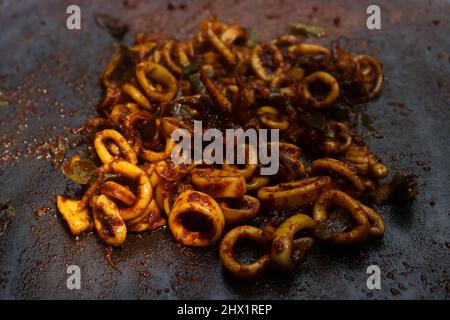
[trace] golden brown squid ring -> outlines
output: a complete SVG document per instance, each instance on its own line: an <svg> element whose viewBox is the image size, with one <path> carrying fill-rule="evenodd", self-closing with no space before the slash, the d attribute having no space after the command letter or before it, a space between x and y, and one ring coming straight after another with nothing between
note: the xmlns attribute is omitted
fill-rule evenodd
<svg viewBox="0 0 450 320"><path fill-rule="evenodd" d="M264 81L269 82L273 81L280 76L283 70L284 62L281 52L277 47L273 45L269 45L268 47L273 53L273 57L277 66L276 70L270 73L266 69L263 63L261 56L263 53L264 48L260 45L258 45L253 48L251 55L250 62L253 71L258 77Z"/></svg>
<svg viewBox="0 0 450 320"><path fill-rule="evenodd" d="M113 246L120 246L125 241L127 230L126 226L120 214L119 209L114 202L109 199L104 195L100 195L91 197L91 206L93 210L94 224L100 239L107 244Z"/></svg>
<svg viewBox="0 0 450 320"><path fill-rule="evenodd" d="M319 55L317 54L329 55L330 53L329 49L319 45L306 43L300 43L302 44L298 44L290 46L288 50L295 55Z"/></svg>
<svg viewBox="0 0 450 320"><path fill-rule="evenodd" d="M113 86L113 85L109 80L109 78L122 61L122 54L119 53L114 56L113 57L108 63L103 70L101 76L101 80L104 87L107 88Z"/></svg>
<svg viewBox="0 0 450 320"><path fill-rule="evenodd" d="M321 150L328 154L332 154L341 153L347 150L350 145L352 141L352 137L349 133L349 129L344 123L333 121L329 122L330 129L334 131L335 137L333 138L325 137L319 146Z"/></svg>
<svg viewBox="0 0 450 320"><path fill-rule="evenodd" d="M92 226L92 219L87 205L81 205L82 201L69 198L65 196L59 195L57 197L57 207L63 218L67 223L70 230L73 235L78 235L83 232L90 229Z"/></svg>
<svg viewBox="0 0 450 320"><path fill-rule="evenodd" d="M148 61L140 62L136 67L136 76L140 85L144 90L147 95L152 99L163 102L168 102L172 100L177 91L177 83L174 77L166 68L159 64ZM147 77L153 80L162 85L165 89L165 93L158 92L152 84Z"/></svg>
<svg viewBox="0 0 450 320"><path fill-rule="evenodd" d="M331 186L331 178L327 176L308 178L293 182L283 183L273 186L262 187L257 194L258 199L260 200L263 207L277 209L282 209L295 208L306 205L317 199L322 192Z"/></svg>
<svg viewBox="0 0 450 320"><path fill-rule="evenodd" d="M289 118L276 109L270 106L263 106L258 108L257 112L259 119L263 125L269 128L274 129L279 129L280 131L288 129L290 125Z"/></svg>
<svg viewBox="0 0 450 320"><path fill-rule="evenodd" d="M132 191L126 186L124 186L116 182L112 181L107 181L100 187L101 194L105 195L109 198L114 199L121 201L124 205L130 206L135 202L136 198L136 197Z"/></svg>
<svg viewBox="0 0 450 320"><path fill-rule="evenodd" d="M156 204L155 200L152 201L145 211L145 215L136 222L132 224L127 222L127 230L130 232L142 232L148 230L154 230L162 226L166 225L166 221L162 218L160 210Z"/></svg>
<svg viewBox="0 0 450 320"><path fill-rule="evenodd" d="M178 60L179 64L183 66L189 65L191 63L191 59L190 58L194 56L194 47L192 43L193 42L182 42L178 44L176 48Z"/></svg>
<svg viewBox="0 0 450 320"><path fill-rule="evenodd" d="M174 204L169 216L169 227L175 240L187 246L194 246L203 247L212 245L218 241L221 237L224 229L225 222L222 210L215 200L208 195L194 190L184 190L178 197ZM202 220L207 223L203 226L198 223Z"/></svg>
<svg viewBox="0 0 450 320"><path fill-rule="evenodd" d="M231 112L232 105L231 103L225 95L220 91L209 77L206 71L205 70L204 66L203 66L199 68L200 78L205 88L215 105L225 112Z"/></svg>
<svg viewBox="0 0 450 320"><path fill-rule="evenodd" d="M111 111L110 116L111 120L117 125L120 126L121 122L122 119L128 114L139 111L139 108L137 104L133 103L127 103L125 104L119 104L114 106Z"/></svg>
<svg viewBox="0 0 450 320"><path fill-rule="evenodd" d="M113 173L118 174L128 179L134 180L138 182L137 193L136 198L132 206L125 208L121 208L119 209L121 216L124 220L128 220L133 219L141 215L152 199L153 193L149 178L144 171L135 165L125 161L117 160L119 161L113 161L105 165L105 171L109 173Z"/></svg>
<svg viewBox="0 0 450 320"><path fill-rule="evenodd" d="M137 217L126 221L126 225L129 226L134 225L141 221L143 219L150 213L154 211L157 211L158 214L160 214L160 211L156 203L155 199L152 199L152 200L142 213L141 215L137 216Z"/></svg>
<svg viewBox="0 0 450 320"><path fill-rule="evenodd" d="M213 23L208 21L204 24L203 25L203 34L205 37L211 44L222 56L228 64L232 66L236 64L236 57L235 55L225 43L218 37L213 29Z"/></svg>
<svg viewBox="0 0 450 320"><path fill-rule="evenodd" d="M291 271L294 269L299 260L294 257L295 247L295 242L294 238L297 233L302 230L314 230L316 223L309 216L302 214L297 214L292 216L285 221L274 231L272 244L270 260L273 267L278 270L286 272Z"/></svg>
<svg viewBox="0 0 450 320"><path fill-rule="evenodd" d="M330 239L331 242L340 244L360 242L366 239L370 234L370 228L368 219L364 209L360 205L359 201L355 200L345 193L336 189L330 189L322 194L317 200L314 206L313 213L313 218L315 222L319 224L323 222L328 218L327 209L330 204L334 204L346 209L351 215L355 223L355 227L351 231L340 232Z"/></svg>
<svg viewBox="0 0 450 320"><path fill-rule="evenodd" d="M360 205L364 211L368 219L370 226L370 234L374 236L381 237L384 235L385 229L385 224L383 219L378 212L377 212L373 209L360 203Z"/></svg>
<svg viewBox="0 0 450 320"><path fill-rule="evenodd" d="M266 239L263 235L263 230L252 226L240 226L233 229L226 234L221 243L219 251L221 261L225 268L238 277L244 279L252 279L257 278L262 275L269 265L270 259L269 253L266 253L256 261L250 264L243 264L236 260L233 254L233 250L235 245L238 240L245 238L255 242L259 245L263 246L267 245Z"/></svg>
<svg viewBox="0 0 450 320"><path fill-rule="evenodd" d="M129 83L127 83L122 86L123 91L129 95L133 100L145 109L146 109L152 112L153 108L148 99L142 94L140 90L133 85Z"/></svg>
<svg viewBox="0 0 450 320"><path fill-rule="evenodd" d="M194 169L192 176L192 183L200 190L208 194L214 198L241 198L246 192L246 187L245 178L242 174L235 172L217 169L208 168L206 169Z"/></svg>
<svg viewBox="0 0 450 320"><path fill-rule="evenodd" d="M145 148L142 148L140 155L141 158L147 161L152 162L164 160L170 157L172 149L176 146L176 142L174 141L169 137L165 139L166 143L165 146L164 151L159 152L150 150Z"/></svg>
<svg viewBox="0 0 450 320"><path fill-rule="evenodd" d="M382 179L389 175L389 169L382 163L378 160L376 156L371 153L366 147L355 145L350 145L343 156L341 160L351 163L362 175L367 176L371 176L377 179Z"/></svg>
<svg viewBox="0 0 450 320"><path fill-rule="evenodd" d="M170 40L163 46L161 54L162 54L162 59L169 69L172 72L179 76L180 75L182 74L182 69L174 62L172 58L172 54L174 46L174 41Z"/></svg>
<svg viewBox="0 0 450 320"><path fill-rule="evenodd" d="M137 164L137 159L136 155L134 151L123 136L115 130L110 129L106 129L95 134L94 145L97 153L100 159L105 165L117 159L109 152L109 151L105 144L105 140L110 140L120 148L121 153L125 159L129 162L133 164Z"/></svg>
<svg viewBox="0 0 450 320"><path fill-rule="evenodd" d="M255 198L248 195L244 195L241 199L232 199L228 201L224 201L220 204L225 220L226 226L240 224L247 221L252 219L258 214L260 207L259 200Z"/></svg>
<svg viewBox="0 0 450 320"><path fill-rule="evenodd" d="M364 191L365 187L362 180L358 176L356 170L350 165L342 161L330 158L324 158L322 159L318 159L313 161L311 165L311 171L312 175L316 175L323 174L322 170L323 171L331 171L335 173L344 178L351 183L354 188L358 191Z"/></svg>
<svg viewBox="0 0 450 320"><path fill-rule="evenodd" d="M367 91L368 89L368 93L366 97L368 100L375 98L380 92L383 80L383 76L381 68L381 63L375 58L371 56L367 55L356 55L353 59L357 64L360 71L362 75L363 79L362 79L364 84L371 84L371 88L367 89L366 85L365 87ZM372 72L374 72L375 79L373 79Z"/></svg>
<svg viewBox="0 0 450 320"><path fill-rule="evenodd" d="M249 182L246 182L246 188L247 192L249 191L253 191L258 190L263 187L267 185L270 181L269 177L265 176L253 176Z"/></svg>
<svg viewBox="0 0 450 320"><path fill-rule="evenodd" d="M164 182L165 183L160 183L156 186L155 191L155 199L158 206L161 210L163 210L167 217L169 216L172 208L172 203L173 184L166 183Z"/></svg>
<svg viewBox="0 0 450 320"><path fill-rule="evenodd" d="M221 41L225 43L227 45L232 45L237 39L246 37L246 32L244 28L238 24L234 24L230 26L221 34L220 39L222 40Z"/></svg>
<svg viewBox="0 0 450 320"><path fill-rule="evenodd" d="M228 163L223 163L222 168L225 170L234 172L242 174L245 178L245 179L249 179L253 174L257 168L258 164L257 163L257 151L254 147L249 144L245 144L246 159L245 168L241 169L234 165L226 164ZM252 161L250 160L253 159Z"/></svg>
<svg viewBox="0 0 450 320"><path fill-rule="evenodd" d="M313 107L317 108L321 108L326 107L330 105L338 98L340 91L339 84L337 80L330 74L326 72L322 71L317 71L305 77L302 81L302 93L303 97L310 101ZM310 90L310 85L318 80L329 87L329 91L325 97L314 97Z"/></svg>

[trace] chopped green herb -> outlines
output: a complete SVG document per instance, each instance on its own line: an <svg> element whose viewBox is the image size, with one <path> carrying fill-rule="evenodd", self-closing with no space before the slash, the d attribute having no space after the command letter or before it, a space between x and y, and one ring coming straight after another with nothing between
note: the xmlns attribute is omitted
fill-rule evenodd
<svg viewBox="0 0 450 320"><path fill-rule="evenodd" d="M89 183L96 178L98 174L97 172L97 168L94 163L90 160L86 159L80 159L79 156L73 156L68 163L64 164L62 168L63 173L69 178L75 182L84 185Z"/></svg>
<svg viewBox="0 0 450 320"><path fill-rule="evenodd" d="M16 213L16 210L14 206L11 202L9 198L1 203L0 204L0 236L2 236L5 232L8 227L11 223Z"/></svg>

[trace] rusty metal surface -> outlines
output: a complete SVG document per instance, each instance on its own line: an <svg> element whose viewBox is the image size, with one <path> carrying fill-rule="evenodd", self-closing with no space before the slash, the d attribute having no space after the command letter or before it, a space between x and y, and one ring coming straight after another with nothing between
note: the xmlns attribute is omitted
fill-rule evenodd
<svg viewBox="0 0 450 320"><path fill-rule="evenodd" d="M17 209L17 215L0 242L0 298L67 299L90 298L142 298L146 299L207 298L259 299L380 298L391 299L424 298L450 298L450 187L450 107L449 74L450 68L449 1L378 1L382 11L382 30L370 31L365 28L366 10L371 1L252 1L172 1L172 7L163 1L133 1L137 7L125 6L123 1L77 1L82 10L82 31L69 31L65 28L66 8L75 1L22 1L2 0L0 6L0 82L12 100L11 105L0 108L0 200L10 197ZM403 206L384 206L379 208L385 218L387 231L384 239L350 249L340 249L317 245L297 270L290 275L270 275L256 283L237 281L222 270L216 248L191 250L174 244L167 230L129 237L124 247L113 251L112 256L120 271L114 270L105 259L105 247L91 233L75 241L54 209L54 196L60 193L75 195L79 189L50 164L51 145L59 135L71 139L70 130L96 114L94 106L100 95L99 74L114 48L112 38L94 24L94 12L108 13L130 24L130 32L124 41L129 43L136 31L163 32L181 38L192 34L199 22L215 11L224 21L234 21L256 28L264 40L283 33L288 22L313 21L325 26L329 32L326 43L342 34L364 42L361 52L373 52L383 63L387 79L381 98L364 108L383 138L367 135L368 144L390 167L411 170L419 175L420 193L415 201ZM382 290L369 291L366 286L366 267L372 264L380 265L382 272ZM80 265L82 273L82 290L66 289L66 267L72 264Z"/></svg>

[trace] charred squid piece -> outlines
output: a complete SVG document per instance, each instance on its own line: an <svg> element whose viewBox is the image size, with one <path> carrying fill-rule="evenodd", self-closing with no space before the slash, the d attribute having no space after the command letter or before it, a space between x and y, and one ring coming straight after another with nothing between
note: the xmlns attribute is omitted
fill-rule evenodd
<svg viewBox="0 0 450 320"><path fill-rule="evenodd" d="M245 176L236 172L225 170L206 168L208 169L194 169L192 176L192 183L200 190L210 195L214 198L241 198L246 192Z"/></svg>
<svg viewBox="0 0 450 320"><path fill-rule="evenodd" d="M251 177L250 181L246 182L246 190L249 191L249 192L258 190L263 187L269 184L270 180L267 176L255 176Z"/></svg>
<svg viewBox="0 0 450 320"><path fill-rule="evenodd" d="M188 42L181 42L176 45L176 50L178 61L178 63L182 66L186 66L190 65L192 60L195 55L195 52L194 47L191 41L186 41Z"/></svg>
<svg viewBox="0 0 450 320"><path fill-rule="evenodd" d="M130 83L127 83L122 86L122 90L129 96L138 104L143 108L151 112L154 108L149 101L141 91L135 86Z"/></svg>
<svg viewBox="0 0 450 320"><path fill-rule="evenodd" d="M366 177L371 177L377 180L387 177L389 173L389 169L373 154L369 151L367 147L353 144L348 147L348 148L344 154L340 159L351 164L357 169L360 174Z"/></svg>
<svg viewBox="0 0 450 320"><path fill-rule="evenodd" d="M272 142L268 145L278 144L279 156L280 168L276 178L277 182L285 182L289 181L298 180L302 178L306 175L306 169L303 163L300 158L301 152L300 148L294 144L283 142Z"/></svg>
<svg viewBox="0 0 450 320"><path fill-rule="evenodd" d="M316 223L320 224L327 220L328 214L327 210L330 205L333 204L345 209L350 213L354 221L355 225L350 231L339 232L331 238L329 240L334 243L339 244L348 244L357 243L366 240L370 234L370 227L368 218L365 211L358 201L341 191L334 189L332 189L325 192L319 197L315 203L313 211L313 218Z"/></svg>
<svg viewBox="0 0 450 320"><path fill-rule="evenodd" d="M231 199L221 202L220 204L225 220L226 226L234 225L243 223L250 220L255 217L258 213L260 208L260 203L258 199L245 194L242 198L236 199Z"/></svg>
<svg viewBox="0 0 450 320"><path fill-rule="evenodd" d="M358 55L353 58L356 63L357 63L364 94L362 98L361 97L361 102L366 102L372 100L378 96L381 90L383 79L383 74L381 68L381 63L375 58L371 56L367 55Z"/></svg>
<svg viewBox="0 0 450 320"><path fill-rule="evenodd" d="M213 22L209 21L205 21L207 22L202 25L202 34L205 39L214 47L217 52L221 54L221 55L228 64L228 65L232 66L236 65L236 57L232 50L219 38L213 29Z"/></svg>
<svg viewBox="0 0 450 320"><path fill-rule="evenodd" d="M272 82L277 80L281 76L284 66L284 60L282 55L280 51L276 46L269 44L264 44L255 46L252 51L250 63L253 71L260 79L266 82Z"/></svg>
<svg viewBox="0 0 450 320"><path fill-rule="evenodd" d="M118 147L121 156L128 161L133 164L137 164L137 159L136 155L134 151L128 143L126 139L120 133L115 130L109 129L105 129L105 130L98 132L95 137L94 144L97 153L101 161L105 164L107 164L115 160L117 160L118 156L113 156L108 149L105 144L106 140L112 141L113 144Z"/></svg>
<svg viewBox="0 0 450 320"><path fill-rule="evenodd" d="M368 219L370 226L370 233L372 236L381 237L384 235L385 229L385 224L383 219L378 212L377 212L373 209L369 207L364 205L360 202L360 205L364 211Z"/></svg>
<svg viewBox="0 0 450 320"><path fill-rule="evenodd" d="M224 170L236 173L243 175L246 180L251 178L257 168L258 164L258 156L257 151L254 147L249 144L245 144L243 147L245 152L244 157L245 155L245 161L244 168L240 168L236 165L226 163L226 161L223 163L222 168ZM239 148L240 146L236 147Z"/></svg>
<svg viewBox="0 0 450 320"><path fill-rule="evenodd" d="M149 179L145 172L137 166L125 161L120 160L116 160L105 165L105 173L121 175L121 177L136 181L137 183L137 192L135 200L131 207L119 208L120 215L125 221L130 220L142 215L143 212L152 200L153 192Z"/></svg>
<svg viewBox="0 0 450 320"><path fill-rule="evenodd" d="M168 40L170 41L166 42L162 49L161 54L162 56L162 60L171 72L177 76L178 76L182 75L182 71L181 67L176 64L173 60L174 50L177 45L174 46L174 41L172 40Z"/></svg>
<svg viewBox="0 0 450 320"><path fill-rule="evenodd" d="M165 220L162 218L160 210L156 203L154 198L144 211L142 215L134 219L126 221L127 229L130 232L142 232L147 230L151 231L156 229L166 224Z"/></svg>
<svg viewBox="0 0 450 320"><path fill-rule="evenodd" d="M349 128L342 122L331 121L327 123L331 132L331 136L324 136L323 140L320 142L319 147L325 154L329 155L343 153L348 149L352 142L352 138L349 132Z"/></svg>
<svg viewBox="0 0 450 320"><path fill-rule="evenodd" d="M296 214L286 220L274 231L273 236L270 259L271 265L273 267L278 271L287 272L291 271L295 268L296 264L300 262L312 247L314 240L312 237L303 237L295 239L296 234L302 231L307 231L309 230L312 235L316 224L309 216L302 214Z"/></svg>
<svg viewBox="0 0 450 320"><path fill-rule="evenodd" d="M232 104L228 99L216 85L211 81L203 65L199 70L201 80L209 96L215 105L223 112L230 113L232 109Z"/></svg>
<svg viewBox="0 0 450 320"><path fill-rule="evenodd" d="M156 119L156 124L155 124L157 132L156 135L160 134L164 140L165 144L162 151L157 151L151 150L151 147L147 148L148 147L143 147L140 153L140 157L146 161L151 162L159 161L164 160L170 157L172 149L175 147L176 143L171 137L172 132L177 128L171 125L170 126L169 118L162 118L160 119Z"/></svg>
<svg viewBox="0 0 450 320"><path fill-rule="evenodd" d="M340 92L339 84L337 80L330 74L326 72L322 71L317 71L311 74L310 74L303 79L301 83L301 94L305 100L311 104L315 108L322 108L327 107L334 103L339 96ZM315 95L312 91L312 85L315 84L322 86L326 86L328 92L319 95Z"/></svg>
<svg viewBox="0 0 450 320"><path fill-rule="evenodd" d="M243 279L255 279L261 276L268 268L270 261L270 255L268 252L263 254L257 261L249 264L242 264L234 257L233 253L235 245L240 239L247 239L252 241L264 248L268 246L266 238L263 235L263 230L252 226L245 226L240 226L233 229L226 234L221 243L219 251L221 261L224 267L237 277Z"/></svg>
<svg viewBox="0 0 450 320"><path fill-rule="evenodd" d="M169 227L175 240L187 246L202 247L211 246L220 240L224 229L225 221L222 211L220 207L215 200L208 195L197 191L190 190L186 190L179 195L174 204L169 216Z"/></svg>
<svg viewBox="0 0 450 320"><path fill-rule="evenodd" d="M175 77L164 67L160 64L148 61L144 61L136 65L136 77L139 83L144 90L148 97L154 100L162 102L170 102L175 95L177 91L177 83ZM159 90L155 83L155 85L151 83L149 79L150 79L156 82L160 88Z"/></svg>
<svg viewBox="0 0 450 320"><path fill-rule="evenodd" d="M364 181L358 176L357 171L354 167L349 164L335 159L329 158L325 158L319 159L313 161L311 165L311 175L322 175L327 173L331 173L336 175L340 178L342 178L352 186L353 190L345 190L348 192L352 192L358 195L365 189ZM340 185L340 181L333 181L339 185Z"/></svg>
<svg viewBox="0 0 450 320"><path fill-rule="evenodd" d="M290 125L289 118L283 114L275 108L270 106L263 106L258 109L257 114L261 123L266 127L272 129L277 129L281 131L288 129Z"/></svg>
<svg viewBox="0 0 450 320"><path fill-rule="evenodd" d="M220 36L220 40L227 45L232 45L236 42L242 41L244 44L248 37L246 31L241 25L237 24L234 24L226 28Z"/></svg>
<svg viewBox="0 0 450 320"><path fill-rule="evenodd" d="M302 179L302 180L279 184L274 186L263 187L258 191L257 196L264 208L275 209L282 209L297 208L309 204L313 201L316 200L323 191L331 187L331 177L323 176L321 177L317 177Z"/></svg>
<svg viewBox="0 0 450 320"><path fill-rule="evenodd" d="M97 233L100 239L107 244L113 246L121 246L125 240L127 231L126 226L115 203L113 202L104 195L93 196L90 201L92 209L93 209L94 223Z"/></svg>
<svg viewBox="0 0 450 320"><path fill-rule="evenodd" d="M70 230L73 235L78 235L85 231L92 229L93 225L92 217L88 206L84 204L82 200L77 200L66 197L67 196L58 195L56 201L57 203L57 207L63 218L67 223Z"/></svg>

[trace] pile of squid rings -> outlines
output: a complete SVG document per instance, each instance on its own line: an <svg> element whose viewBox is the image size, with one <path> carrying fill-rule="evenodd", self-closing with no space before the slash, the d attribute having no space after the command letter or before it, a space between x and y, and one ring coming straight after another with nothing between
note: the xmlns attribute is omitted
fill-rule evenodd
<svg viewBox="0 0 450 320"><path fill-rule="evenodd" d="M353 222L352 227L334 234L324 241L338 245L360 243L369 238L383 236L385 228L383 218L375 211L361 202L365 197L390 172L367 147L349 124L334 117L337 104L368 102L378 96L383 79L380 62L372 56L352 54L341 47L340 41L334 41L330 49L313 43L299 36L283 35L269 42L256 42L242 25L221 23L214 16L202 22L193 40L181 41L159 34L137 34L132 47L121 47L104 69L101 76L104 94L98 105L100 116L87 122L83 130L93 130L92 156L99 165L81 200L61 195L57 197L57 205L73 236L94 229L105 245L122 246L128 233L156 229L167 225L176 241L186 246L205 247L220 244L220 258L225 268L240 278L256 278L269 268L281 271L292 271L312 247L315 229L327 221L332 210L341 208L349 213ZM206 128L266 128L279 130L280 171L274 176L261 176L259 163L240 165L174 164L170 156L175 144L170 135L178 128L192 130L193 120L204 120ZM235 243L245 238L256 243L263 249L263 255L251 263L241 263L234 254ZM276 213L260 227L252 226L269 212ZM304 160L303 150L309 154L310 164ZM247 154L255 152L250 145L246 145ZM70 161L75 163L81 159L75 155Z"/></svg>

